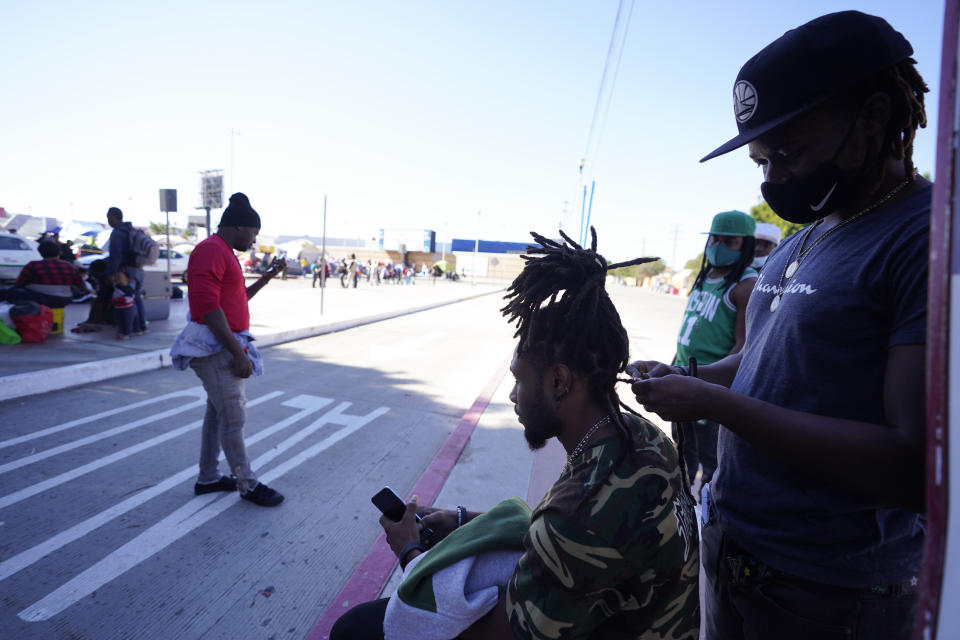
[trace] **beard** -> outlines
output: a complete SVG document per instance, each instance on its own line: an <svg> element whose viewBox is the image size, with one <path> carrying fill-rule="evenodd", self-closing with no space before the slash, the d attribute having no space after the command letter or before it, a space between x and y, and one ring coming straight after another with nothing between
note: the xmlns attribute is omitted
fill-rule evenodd
<svg viewBox="0 0 960 640"><path fill-rule="evenodd" d="M548 440L559 435L560 429L560 420L548 405L546 395L542 390L542 385L528 414L521 416L521 422L524 427L524 436L531 451L543 448Z"/></svg>

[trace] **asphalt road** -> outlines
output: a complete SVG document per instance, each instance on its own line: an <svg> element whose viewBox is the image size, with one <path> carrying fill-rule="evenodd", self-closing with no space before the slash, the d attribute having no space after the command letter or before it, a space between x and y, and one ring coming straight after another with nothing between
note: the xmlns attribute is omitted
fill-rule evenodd
<svg viewBox="0 0 960 640"><path fill-rule="evenodd" d="M413 485L480 391L504 370L512 349L512 330L498 313L499 296L489 296L346 331L265 349L266 376L248 382L247 446L261 479L287 496L283 506L269 510L241 501L234 493L193 497L204 395L193 372L163 370L0 404L0 636L25 639L198 638L304 638L379 533L369 497L387 483L402 494ZM615 298L629 332L635 358L670 358L683 300L614 287ZM518 427L512 423L496 447L526 455ZM487 479L491 496L500 493L496 479ZM505 397L510 385L501 384L497 394Z"/></svg>

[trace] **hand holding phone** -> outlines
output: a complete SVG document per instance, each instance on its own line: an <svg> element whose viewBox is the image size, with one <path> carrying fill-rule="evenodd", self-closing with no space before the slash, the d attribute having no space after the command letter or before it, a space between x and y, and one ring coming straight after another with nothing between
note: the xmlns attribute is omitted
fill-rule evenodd
<svg viewBox="0 0 960 640"><path fill-rule="evenodd" d="M406 504L400 496L388 486L382 489L371 498L372 503L389 519L398 522L402 519L406 510ZM428 548L433 544L434 531L428 527L421 527L420 532L420 540L421 544ZM415 517L418 524L422 521L421 517L417 514Z"/></svg>

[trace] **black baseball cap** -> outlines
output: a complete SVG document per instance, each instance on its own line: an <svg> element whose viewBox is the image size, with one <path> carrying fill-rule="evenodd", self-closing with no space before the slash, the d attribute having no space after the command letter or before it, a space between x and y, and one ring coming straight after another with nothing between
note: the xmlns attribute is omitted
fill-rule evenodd
<svg viewBox="0 0 960 640"><path fill-rule="evenodd" d="M815 107L860 81L911 56L914 51L909 42L884 19L856 11L843 11L822 16L787 32L751 58L740 70L733 89L734 108L739 134L704 157L700 162L722 155L748 143L772 129Z"/></svg>

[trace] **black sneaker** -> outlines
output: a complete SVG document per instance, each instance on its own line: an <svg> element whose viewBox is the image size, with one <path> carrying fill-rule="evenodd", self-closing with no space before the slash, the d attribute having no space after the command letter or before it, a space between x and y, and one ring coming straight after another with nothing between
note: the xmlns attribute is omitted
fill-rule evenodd
<svg viewBox="0 0 960 640"><path fill-rule="evenodd" d="M235 477L231 476L221 476L219 480L211 483L196 483L194 489L195 495L200 495L214 492L229 491L233 491L237 490L237 481Z"/></svg>
<svg viewBox="0 0 960 640"><path fill-rule="evenodd" d="M260 506L276 506L283 502L284 496L276 491L266 486L263 482L259 482L254 489L241 494L242 498Z"/></svg>

